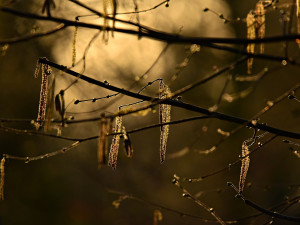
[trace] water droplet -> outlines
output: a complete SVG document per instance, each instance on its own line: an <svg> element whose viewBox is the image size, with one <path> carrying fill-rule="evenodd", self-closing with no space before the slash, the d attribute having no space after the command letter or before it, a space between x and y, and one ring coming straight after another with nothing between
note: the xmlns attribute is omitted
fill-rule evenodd
<svg viewBox="0 0 300 225"><path fill-rule="evenodd" d="M209 211L210 212L214 212L214 208L210 208Z"/></svg>

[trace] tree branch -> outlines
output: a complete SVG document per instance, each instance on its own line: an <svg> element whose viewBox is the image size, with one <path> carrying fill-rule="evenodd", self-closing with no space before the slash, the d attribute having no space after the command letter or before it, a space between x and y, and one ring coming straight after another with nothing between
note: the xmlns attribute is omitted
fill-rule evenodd
<svg viewBox="0 0 300 225"><path fill-rule="evenodd" d="M147 107L148 108L158 104L166 104L186 109L187 110L211 116L218 119L240 124L272 133L282 136L298 139L300 139L300 133L296 133L283 130L259 123L254 124L250 121L240 118L216 112L209 111L208 109L203 108L193 105L179 101L171 99L163 99L153 98L149 96L138 94L121 88L114 86L108 84L94 79L69 69L65 66L59 65L44 58L40 58L39 62L50 66L60 70L68 74L94 85L113 91L135 98L146 101L154 102ZM137 110L131 111L129 110L119 114L125 115L136 111ZM145 109L145 107L141 108Z"/></svg>
<svg viewBox="0 0 300 225"><path fill-rule="evenodd" d="M294 34L275 36L263 38L250 39L244 38L233 38L211 37L192 37L182 36L178 34L173 34L153 29L136 23L107 16L106 19L114 19L115 21L138 27L138 28L142 30L123 29L119 28L105 27L105 30L135 35L139 35L141 37L146 37L170 43L194 44L205 45L209 47L213 47L212 43L217 44L231 44L246 45L252 43L270 43L286 41L293 41L300 38L300 34ZM89 28L93 29L104 30L104 26L70 20L62 18L43 16L27 12L19 11L11 8L5 7L0 7L0 11L1 11L22 17L40 20L56 22L65 24L65 26L75 26ZM79 5L86 7L94 13L99 16L103 17L103 14L97 11L90 8L82 3ZM79 3L79 1L69 0L73 2Z"/></svg>
<svg viewBox="0 0 300 225"><path fill-rule="evenodd" d="M281 214L280 214L276 212L271 211L262 207L247 199L240 193L238 191L236 187L230 182L227 182L228 186L230 186L238 193L236 197L242 199L245 203L246 204L255 209L267 215L280 219L287 220L287 221L300 222L300 217L294 217Z"/></svg>
<svg viewBox="0 0 300 225"><path fill-rule="evenodd" d="M67 26L65 24L61 24L59 25L53 29L47 31L31 34L19 37L16 37L4 40L0 40L0 44L13 44L29 40L45 36L52 34L53 34L66 28Z"/></svg>

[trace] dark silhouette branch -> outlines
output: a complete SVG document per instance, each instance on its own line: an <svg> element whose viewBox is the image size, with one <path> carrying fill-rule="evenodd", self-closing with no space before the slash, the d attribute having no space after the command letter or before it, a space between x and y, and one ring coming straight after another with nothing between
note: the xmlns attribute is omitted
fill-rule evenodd
<svg viewBox="0 0 300 225"><path fill-rule="evenodd" d="M191 37L181 36L177 34L173 34L160 31L129 21L119 19L107 16L105 18L137 27L139 30L125 29L119 28L105 27L98 25L87 23L69 20L62 18L43 16L27 12L23 12L13 9L6 7L0 7L1 11L13 14L22 17L40 20L56 22L65 24L65 26L72 26L83 27L93 29L111 31L129 34L134 35L141 37L145 37L169 43L196 44L218 49L246 55L249 57L253 57L262 58L279 61L286 60L287 62L294 63L295 60L284 57L269 55L255 53L253 54L246 52L246 51L226 46L220 46L215 44L237 44L245 46L246 44L253 43L270 43L286 41L293 41L300 38L300 34L292 34L280 36L276 36L258 39L237 38L199 37ZM78 1L74 0L69 0L87 9L99 16L103 18L103 14L93 9ZM0 41L0 44L5 44L5 41Z"/></svg>
<svg viewBox="0 0 300 225"><path fill-rule="evenodd" d="M179 101L171 99L161 99L155 98L148 96L139 94L102 82L89 77L71 70L64 66L59 65L44 58L40 58L38 62L48 65L89 83L109 90L113 91L135 98L146 101L154 102L146 107L139 108L144 110L158 104L167 104L181 108L191 111L211 116L220 120L224 120L230 122L241 124L254 128L258 129L272 133L282 136L289 137L297 139L300 139L300 134L283 130L269 126L264 124L258 123L253 124L252 121L224 114L217 112L213 112L207 109ZM130 113L136 112L138 110L127 110L125 111L120 111L117 115L126 115Z"/></svg>
<svg viewBox="0 0 300 225"><path fill-rule="evenodd" d="M275 218L281 219L289 221L298 222L300 222L300 217L294 217L281 214L277 213L278 212L271 211L262 207L247 199L240 193L239 193L237 188L230 182L227 182L228 186L230 186L237 192L237 196L235 197L242 199L245 203L246 204L255 209L267 215L271 216Z"/></svg>

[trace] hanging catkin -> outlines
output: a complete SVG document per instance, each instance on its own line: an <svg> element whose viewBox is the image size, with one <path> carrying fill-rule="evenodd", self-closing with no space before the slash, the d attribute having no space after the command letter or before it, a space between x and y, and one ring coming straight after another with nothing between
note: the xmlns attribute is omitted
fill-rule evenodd
<svg viewBox="0 0 300 225"><path fill-rule="evenodd" d="M114 169L116 169L117 164L117 160L119 148L120 137L122 130L122 117L118 116L115 119L115 125L113 131L114 133L118 133L119 134L115 134L113 137L110 149L108 165L112 167Z"/></svg>
<svg viewBox="0 0 300 225"><path fill-rule="evenodd" d="M264 6L262 1L259 1L256 5L255 15L256 21L256 25L257 37L262 39L263 38L265 37L265 11ZM260 45L260 52L261 54L264 53L264 45L262 42Z"/></svg>
<svg viewBox="0 0 300 225"><path fill-rule="evenodd" d="M38 111L38 115L36 125L36 129L38 130L43 124L45 120L47 105L48 80L48 76L51 75L51 70L50 66L46 65L47 64L42 64L42 78L40 94L39 106Z"/></svg>
<svg viewBox="0 0 300 225"><path fill-rule="evenodd" d="M241 156L242 158L242 162L240 174L239 187L239 192L242 193L242 191L243 191L246 178L247 173L249 168L250 160L249 153L249 149L247 145L245 140L242 145L242 152Z"/></svg>
<svg viewBox="0 0 300 225"><path fill-rule="evenodd" d="M51 77L53 78L48 79L48 86L47 103L47 109L45 121L44 127L44 131L46 131L50 130L51 126L51 117L53 112L55 95L54 96L55 88L55 77Z"/></svg>
<svg viewBox="0 0 300 225"><path fill-rule="evenodd" d="M5 171L5 157L3 157L1 161L0 168L1 177L0 186L0 200L4 200L4 187Z"/></svg>
<svg viewBox="0 0 300 225"><path fill-rule="evenodd" d="M247 27L247 38L250 39L255 39L256 37L255 17L252 11L250 12L249 12L246 19ZM254 58L249 58L247 63L248 71L247 69L248 74L250 74L252 73L253 59ZM254 53L255 48L255 44L253 43L251 43L247 45L247 52L250 53Z"/></svg>
<svg viewBox="0 0 300 225"><path fill-rule="evenodd" d="M78 30L78 26L75 26L74 29L74 33L72 43L72 67L74 67L76 62L76 45ZM78 20L79 19L76 19L76 23Z"/></svg>
<svg viewBox="0 0 300 225"><path fill-rule="evenodd" d="M160 161L162 164L165 160L166 151L167 141L169 133L169 125L163 125L162 127L161 125L160 144ZM171 118L171 106L166 104L160 104L159 107L159 122L162 123L166 123L170 122ZM162 80L160 81L159 90L159 99L165 99L169 97L171 93L169 88L164 84Z"/></svg>

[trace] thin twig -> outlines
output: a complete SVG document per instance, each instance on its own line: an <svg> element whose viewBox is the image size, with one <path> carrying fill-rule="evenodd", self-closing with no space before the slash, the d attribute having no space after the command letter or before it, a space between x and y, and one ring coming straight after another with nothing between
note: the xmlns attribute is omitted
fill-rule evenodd
<svg viewBox="0 0 300 225"><path fill-rule="evenodd" d="M77 141L68 146L56 151L40 155L32 157L24 157L7 154L4 155L6 159L11 159L16 160L23 161L26 163L28 163L32 161L40 160L44 159L58 155L63 154L72 149L76 147L80 144L87 141L93 140L98 138L98 136L93 136L95 137L91 137Z"/></svg>
<svg viewBox="0 0 300 225"><path fill-rule="evenodd" d="M244 158L249 156L258 150L262 147L274 140L274 139L279 136L275 135L274 135L263 143L262 143L252 150L251 150L249 154L247 154L243 157L239 157L239 159L233 162L228 164L227 166L202 176L198 178L185 178L183 179L189 182L198 182L203 180L207 178L218 174L227 171L229 171L231 167L238 164Z"/></svg>
<svg viewBox="0 0 300 225"><path fill-rule="evenodd" d="M199 216L194 215L186 213L158 204L135 196L131 194L127 194L123 192L122 192L109 189L107 191L110 193L115 194L121 196L126 196L126 199L129 199L137 201L154 207L159 209L171 212L183 217L188 217L196 219L204 223L218 223L218 221L206 219ZM234 224L238 221L233 220L231 221L225 221L226 224Z"/></svg>
<svg viewBox="0 0 300 225"><path fill-rule="evenodd" d="M183 192L182 196L192 200L198 205L204 209L217 220L220 224L225 225L227 224L216 214L216 213L214 209L209 207L204 203L198 199L196 198L190 193L180 184L179 180L180 178L176 175L174 175L174 178L172 182Z"/></svg>
<svg viewBox="0 0 300 225"><path fill-rule="evenodd" d="M58 26L50 30L42 32L36 33L31 34L22 36L21 37L17 37L1 40L0 39L0 44L13 44L25 41L30 40L41 37L51 35L49 34L53 34L66 28L67 26L64 24L59 24Z"/></svg>
<svg viewBox="0 0 300 225"><path fill-rule="evenodd" d="M267 215L280 219L287 220L287 221L300 222L300 217L294 217L281 214L280 214L276 212L271 211L260 206L259 206L253 202L245 198L231 182L226 183L233 188L238 194L237 193L237 198L238 198L242 199L245 203L246 204L259 211Z"/></svg>

